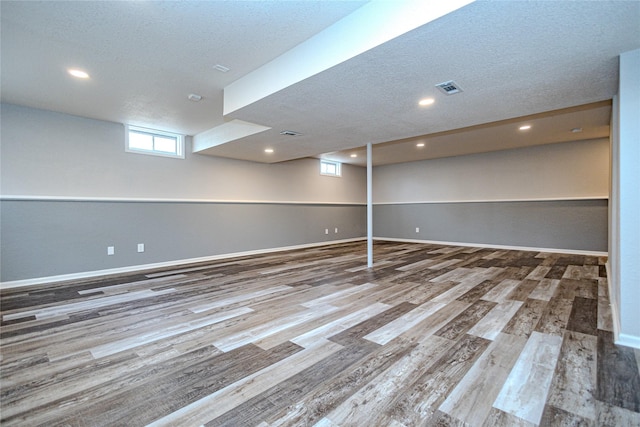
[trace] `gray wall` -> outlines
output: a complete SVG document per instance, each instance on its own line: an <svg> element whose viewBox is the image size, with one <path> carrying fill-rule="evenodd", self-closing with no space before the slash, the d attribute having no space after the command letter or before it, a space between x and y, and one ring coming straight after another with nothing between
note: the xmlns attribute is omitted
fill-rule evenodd
<svg viewBox="0 0 640 427"><path fill-rule="evenodd" d="M235 160L192 154L188 137L185 160L125 152L124 128L122 124L89 119L60 113L2 104L1 115L1 150L0 187L2 196L67 197L192 200L336 203L366 203L366 174L363 168L344 165L341 179L319 175L319 160L309 158L275 164L267 164Z"/></svg>
<svg viewBox="0 0 640 427"><path fill-rule="evenodd" d="M17 280L100 270L241 252L361 237L365 234L366 208L360 205L349 205L201 203L107 202L77 201L24 201L4 200L1 205L2 241L1 261L3 282ZM137 253L137 243L145 243L145 252ZM115 246L114 256L107 256L107 246ZM327 227L330 235L324 234Z"/></svg>
<svg viewBox="0 0 640 427"><path fill-rule="evenodd" d="M442 241L449 242L468 243L594 251L607 251L607 200L574 200L568 201L485 202L473 203L438 203L379 205L374 206L374 233L375 237Z"/></svg>
<svg viewBox="0 0 640 427"><path fill-rule="evenodd" d="M124 125L6 104L1 105L0 210L0 280L4 282L156 263L365 236L366 169L343 164L343 178L320 176L318 159L304 159L276 164L261 164L192 154L188 143L186 159L180 160L124 152ZM565 249L606 251L609 160L609 140L599 139L384 166L374 168L374 236L379 237ZM135 244L145 243L147 251L138 255ZM115 245L116 255L106 256L106 246Z"/></svg>
<svg viewBox="0 0 640 427"><path fill-rule="evenodd" d="M374 167L374 237L409 239L524 247L606 252L608 231L609 139L597 139L544 145L487 153ZM420 233L415 232L415 227L420 227Z"/></svg>
<svg viewBox="0 0 640 427"><path fill-rule="evenodd" d="M609 140L604 138L543 145L485 153L374 167L374 203L454 202L520 200L561 200L597 198L607 198L609 194Z"/></svg>
<svg viewBox="0 0 640 427"><path fill-rule="evenodd" d="M124 150L124 125L47 111L3 104L1 117L0 244L0 281L7 282L165 262L361 237L365 235L366 174L363 168L344 165L341 178L322 176L319 172L319 160L310 158L276 164L263 164L191 154L189 140L185 160L128 153ZM145 253L136 253L137 243L145 243ZM115 255L107 257L107 246L115 246Z"/></svg>

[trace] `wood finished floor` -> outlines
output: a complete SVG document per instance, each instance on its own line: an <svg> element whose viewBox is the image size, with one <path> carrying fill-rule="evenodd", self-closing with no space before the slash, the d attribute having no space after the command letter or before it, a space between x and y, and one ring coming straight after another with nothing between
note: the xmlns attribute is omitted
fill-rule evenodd
<svg viewBox="0 0 640 427"><path fill-rule="evenodd" d="M375 268L366 270L365 243L359 242L192 265L167 270L1 291L1 425L135 426L150 425L193 426L537 426L640 426L640 351L612 344L612 325L603 258L586 256L386 242L375 244Z"/></svg>

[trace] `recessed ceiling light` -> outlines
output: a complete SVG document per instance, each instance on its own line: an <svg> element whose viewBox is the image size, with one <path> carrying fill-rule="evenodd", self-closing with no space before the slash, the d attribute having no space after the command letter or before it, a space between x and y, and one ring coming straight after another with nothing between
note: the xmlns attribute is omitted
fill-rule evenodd
<svg viewBox="0 0 640 427"><path fill-rule="evenodd" d="M578 127L571 129L571 132L574 133L578 133L582 132L582 128Z"/></svg>
<svg viewBox="0 0 640 427"><path fill-rule="evenodd" d="M83 79L87 79L90 77L88 73L84 71L77 69L69 69L67 70L69 74L75 77Z"/></svg>
<svg viewBox="0 0 640 427"><path fill-rule="evenodd" d="M271 148L268 148L264 150L265 153L270 154L274 152L275 151Z"/></svg>
<svg viewBox="0 0 640 427"><path fill-rule="evenodd" d="M432 98L427 98L420 100L419 103L420 106L426 106L431 105L436 101Z"/></svg>
<svg viewBox="0 0 640 427"><path fill-rule="evenodd" d="M417 142L416 147L424 147L425 145L425 143L418 143Z"/></svg>
<svg viewBox="0 0 640 427"><path fill-rule="evenodd" d="M520 126L519 129L521 131L525 131L531 129L531 125L522 125L524 126Z"/></svg>
<svg viewBox="0 0 640 427"><path fill-rule="evenodd" d="M357 154L353 153L355 154L351 154L350 157L353 158L357 158Z"/></svg>

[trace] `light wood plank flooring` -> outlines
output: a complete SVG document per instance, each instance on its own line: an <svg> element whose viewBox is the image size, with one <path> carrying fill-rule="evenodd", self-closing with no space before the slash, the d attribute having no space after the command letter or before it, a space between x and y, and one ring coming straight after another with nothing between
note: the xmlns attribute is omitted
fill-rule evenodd
<svg viewBox="0 0 640 427"><path fill-rule="evenodd" d="M640 426L640 351L614 345L604 262L598 257L402 243L380 242L375 244L375 268L366 270L365 243L358 242L177 267L134 274L8 290L1 292L1 423L6 426L164 426L421 426Z"/></svg>

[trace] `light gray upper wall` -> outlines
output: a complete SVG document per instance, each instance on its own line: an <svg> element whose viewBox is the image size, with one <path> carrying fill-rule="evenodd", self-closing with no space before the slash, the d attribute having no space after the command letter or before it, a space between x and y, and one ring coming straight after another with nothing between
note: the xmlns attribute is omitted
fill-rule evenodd
<svg viewBox="0 0 640 427"><path fill-rule="evenodd" d="M341 179L319 175L319 160L310 158L275 164L263 164L191 154L188 137L186 160L127 153L124 149L124 128L122 124L101 121L42 110L3 104L1 112L1 195L7 196L79 197L176 199L337 203L366 203L366 171L362 168L343 164Z"/></svg>
<svg viewBox="0 0 640 427"><path fill-rule="evenodd" d="M591 140L554 144L448 158L420 161L375 167L373 173L373 203L443 202L591 198L607 198L609 193L609 139Z"/></svg>

